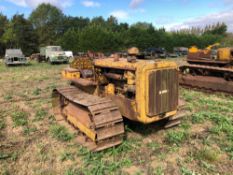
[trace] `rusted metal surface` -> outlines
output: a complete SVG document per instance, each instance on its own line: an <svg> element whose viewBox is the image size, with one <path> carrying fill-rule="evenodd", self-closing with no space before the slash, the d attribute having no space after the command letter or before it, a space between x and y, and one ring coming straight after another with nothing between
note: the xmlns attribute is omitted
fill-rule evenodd
<svg viewBox="0 0 233 175"><path fill-rule="evenodd" d="M114 96L109 96L116 104L119 108L120 112L121 112L122 116L126 117L134 121L138 121L137 116L137 114L134 109L133 111L133 107L132 105L134 101L123 97L119 95L112 95Z"/></svg>
<svg viewBox="0 0 233 175"><path fill-rule="evenodd" d="M94 64L95 68L108 68L122 70L128 70L135 71L137 67L137 64L135 63L131 63L126 60L128 59L123 58L119 58L117 61L113 58L108 58L106 59L100 59L94 60Z"/></svg>
<svg viewBox="0 0 233 175"><path fill-rule="evenodd" d="M160 70L150 73L149 78L149 97L148 110L149 108L148 114L149 116L153 116L159 114L170 111L175 110L178 104L178 83L177 81L178 77L178 73L177 71L172 69L167 69L169 70Z"/></svg>
<svg viewBox="0 0 233 175"><path fill-rule="evenodd" d="M183 75L181 73L179 80L180 85L184 86L185 87L201 89L206 90L217 91L222 92L229 93L233 94L233 83L232 81L228 81L223 78L206 76L201 76Z"/></svg>
<svg viewBox="0 0 233 175"><path fill-rule="evenodd" d="M90 86L95 86L98 84L96 82L86 79L80 78L78 79L73 79L71 80L73 84L83 86L85 87Z"/></svg>
<svg viewBox="0 0 233 175"><path fill-rule="evenodd" d="M132 67L126 66L123 67L116 67L115 69L116 69L123 70L127 70L134 71L137 69ZM94 67L99 68L110 68L114 69L114 68L111 67L111 65L107 66L109 65L104 66L106 65L99 65Z"/></svg>
<svg viewBox="0 0 233 175"><path fill-rule="evenodd" d="M191 64L197 64L208 65L223 66L230 64L230 61L222 61L210 59L203 58L201 59L188 59L187 62Z"/></svg>
<svg viewBox="0 0 233 175"><path fill-rule="evenodd" d="M100 59L105 58L105 57L104 53L100 52L96 52L88 51L86 55L87 55L87 57L94 59Z"/></svg>
<svg viewBox="0 0 233 175"><path fill-rule="evenodd" d="M112 73L104 73L104 75L108 78L118 80L122 80L123 78L124 77L120 74Z"/></svg>
<svg viewBox="0 0 233 175"><path fill-rule="evenodd" d="M68 67L63 70L65 71L72 72L76 72L80 70L72 68L70 67Z"/></svg>
<svg viewBox="0 0 233 175"><path fill-rule="evenodd" d="M188 60L190 60L195 59L193 60L198 59L203 59L204 58L211 59L211 52L209 52L205 53L204 51L200 51L198 52L192 53L188 53L188 57L187 55Z"/></svg>
<svg viewBox="0 0 233 175"><path fill-rule="evenodd" d="M195 72L199 74L202 75L202 71L201 70L205 71L203 70L205 70L209 72L210 74L216 72L224 74L224 73L228 73L233 74L233 70L232 68L218 67L211 66L199 65L191 64L193 65L186 65L182 66L179 68L182 73L186 72L184 71L188 69L189 69L190 72L192 70L197 71ZM199 73L198 72L199 70Z"/></svg>
<svg viewBox="0 0 233 175"><path fill-rule="evenodd" d="M210 66L198 65L186 65L180 67L180 71L179 80L180 85L187 87L200 89L207 90L223 92L228 93L233 93L233 69L229 68L221 67Z"/></svg>
<svg viewBox="0 0 233 175"><path fill-rule="evenodd" d="M89 69L84 69L80 70L80 71L83 78L90 78L94 76L93 70Z"/></svg>
<svg viewBox="0 0 233 175"><path fill-rule="evenodd" d="M87 57L75 57L73 61L71 62L70 67L76 69L80 70L87 69L92 70L93 68L93 62L91 58Z"/></svg>
<svg viewBox="0 0 233 175"><path fill-rule="evenodd" d="M124 92L129 92L136 93L136 86L134 85L125 85L124 88Z"/></svg>
<svg viewBox="0 0 233 175"><path fill-rule="evenodd" d="M66 121L71 123L75 121L70 121L66 114L74 115L76 120L81 123L95 133L95 141L92 141L86 136L82 134L77 135L79 143L93 151L99 151L118 145L122 142L124 134L124 128L123 119L120 112L115 104L111 100L107 98L103 98L85 93L79 89L74 87L66 87L68 88L57 89L53 91L53 107L55 115L57 121ZM81 133L85 131L80 130ZM80 129L79 127L75 129Z"/></svg>

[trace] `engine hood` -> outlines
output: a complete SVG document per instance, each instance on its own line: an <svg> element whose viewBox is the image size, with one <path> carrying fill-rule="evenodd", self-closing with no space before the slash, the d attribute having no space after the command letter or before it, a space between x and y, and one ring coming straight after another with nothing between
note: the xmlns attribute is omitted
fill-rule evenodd
<svg viewBox="0 0 233 175"><path fill-rule="evenodd" d="M51 55L56 56L65 56L65 52L63 51L57 51L55 52L51 52Z"/></svg>

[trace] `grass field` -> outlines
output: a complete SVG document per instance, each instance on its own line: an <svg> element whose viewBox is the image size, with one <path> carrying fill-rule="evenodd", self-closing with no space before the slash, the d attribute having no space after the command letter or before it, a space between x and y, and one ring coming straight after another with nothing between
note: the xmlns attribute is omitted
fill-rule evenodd
<svg viewBox="0 0 233 175"><path fill-rule="evenodd" d="M186 102L185 106L192 114L184 118L182 124L178 127L167 130L161 129L158 124L145 125L128 122L126 126L127 137L121 146L98 153L91 153L77 144L73 135L69 133L66 129L56 124L51 108L51 92L53 88L63 86L68 83L60 80L60 71L68 65L50 65L45 63L39 64L33 63L29 66L23 67L12 67L8 68L1 64L0 67L0 174L5 175L12 175L16 174L25 175L54 175L58 174L71 175L75 175L130 174L135 175L146 174L150 175L175 174L191 175L206 174L221 174L230 175L233 171L233 97L221 94L206 94L199 92L182 89L180 89L180 95Z"/></svg>

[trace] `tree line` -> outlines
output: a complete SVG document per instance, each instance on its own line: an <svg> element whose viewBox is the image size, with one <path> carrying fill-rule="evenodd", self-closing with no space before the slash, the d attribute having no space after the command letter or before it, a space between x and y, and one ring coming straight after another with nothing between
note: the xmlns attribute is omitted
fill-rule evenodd
<svg viewBox="0 0 233 175"><path fill-rule="evenodd" d="M71 50L75 53L80 52L85 52L89 50L94 51L108 52L121 51L133 46L137 47L141 50L151 47L163 47L172 52L173 47L189 47L193 45L203 48L214 43L224 41L227 35L227 26L223 23L219 23L209 26L203 29L195 28L169 32L162 28L155 28L152 24L144 22L139 22L132 25L125 23L119 23L115 17L111 16L105 20L103 17L95 17L91 19L82 17L65 16L62 11L56 7L49 4L42 3L26 19L23 14L15 14L10 20L4 15L0 13L0 55L4 54L6 48L21 48L26 55L28 56L33 53L39 52L40 47L48 45L61 45L66 50Z"/></svg>

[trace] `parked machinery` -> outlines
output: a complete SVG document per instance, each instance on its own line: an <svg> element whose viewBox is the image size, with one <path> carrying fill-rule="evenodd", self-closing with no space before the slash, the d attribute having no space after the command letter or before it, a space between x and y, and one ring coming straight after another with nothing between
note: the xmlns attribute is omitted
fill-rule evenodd
<svg viewBox="0 0 233 175"><path fill-rule="evenodd" d="M187 58L188 63L204 63L205 60L210 60L213 64L213 61L212 60L216 58L217 54L217 47L221 45L219 43L215 43L215 44L209 46L202 50L197 48L196 46L191 46L193 47L189 48ZM219 59L221 59L220 57Z"/></svg>
<svg viewBox="0 0 233 175"><path fill-rule="evenodd" d="M69 58L67 57L65 53L62 49L61 46L48 46L46 47L41 47L40 49L40 53L38 54L33 54L31 57L37 60L39 63L44 61L47 62L52 63L50 64L57 63L67 63L69 62Z"/></svg>
<svg viewBox="0 0 233 175"><path fill-rule="evenodd" d="M215 44L208 47L204 50L200 50L194 47L190 49L187 59L188 65L180 66L180 84L184 86L193 87L208 90L218 91L222 92L231 93L233 92L233 48L222 48L211 50L214 46L218 46L220 44Z"/></svg>
<svg viewBox="0 0 233 175"><path fill-rule="evenodd" d="M22 50L20 49L7 49L5 53L5 64L6 66L15 65L26 65L28 63L26 58L22 52Z"/></svg>
<svg viewBox="0 0 233 175"><path fill-rule="evenodd" d="M79 143L94 151L98 151L121 144L125 132L124 127L123 117L127 118L130 120L147 124L163 120L167 121L165 127L168 128L179 124L182 115L177 113L178 107L178 69L176 63L167 61L153 61L137 60L133 54L127 58L119 58L119 57L99 59L82 58L74 60L70 67L65 69L62 74L64 78L70 80L71 85L63 88L58 88L53 91L53 107L56 119L60 123L66 125L66 121L69 123L81 133L78 137Z"/></svg>
<svg viewBox="0 0 233 175"><path fill-rule="evenodd" d="M172 58L177 58L179 55L177 53L173 52L174 53L167 53L167 57Z"/></svg>
<svg viewBox="0 0 233 175"><path fill-rule="evenodd" d="M144 53L145 57L154 58L165 58L167 57L167 53L165 49L166 48L160 48L162 47L156 48L152 47L147 49L144 51Z"/></svg>
<svg viewBox="0 0 233 175"><path fill-rule="evenodd" d="M174 53L175 53L179 56L187 56L188 54L188 48L184 47L176 47L173 49Z"/></svg>

